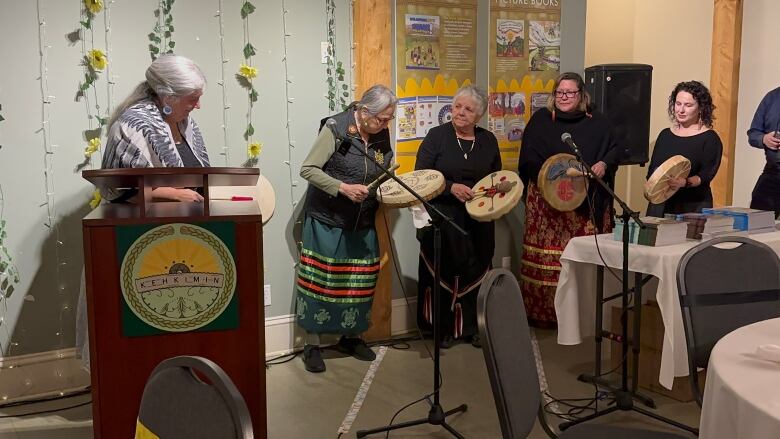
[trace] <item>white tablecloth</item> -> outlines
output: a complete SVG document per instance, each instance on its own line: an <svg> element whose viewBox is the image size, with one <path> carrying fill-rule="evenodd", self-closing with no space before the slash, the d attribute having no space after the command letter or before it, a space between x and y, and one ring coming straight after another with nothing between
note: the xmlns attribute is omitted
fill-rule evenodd
<svg viewBox="0 0 780 439"><path fill-rule="evenodd" d="M772 319L740 328L722 338L713 349L708 368L700 428L700 437L704 439L731 439L735 438L774 439L780 438L780 363L762 359L755 354L757 346L764 344L780 344L780 319Z"/></svg>
<svg viewBox="0 0 780 439"><path fill-rule="evenodd" d="M555 305L558 322L558 343L565 345L580 344L583 336L591 336L596 333L594 328L596 299L595 265L605 265L599 254L599 249L607 266L617 269L616 275L621 276L622 260L622 242L614 241L611 234L598 235L598 248L594 236L577 237L570 240L561 257L561 272L555 298ZM629 282L633 286L634 273L650 274L658 278L658 287L655 293L655 299L659 305L665 329L659 378L659 383L671 390L675 377L688 375L687 351L677 290L676 271L682 255L700 241L690 241L677 245L654 247L631 244L629 251L629 268L632 272ZM780 254L780 231L749 236L753 239L765 243ZM605 297L620 290L615 282L607 282L612 276L605 270ZM653 298L653 293L649 287L643 290L643 299ZM609 322L605 312L605 324Z"/></svg>

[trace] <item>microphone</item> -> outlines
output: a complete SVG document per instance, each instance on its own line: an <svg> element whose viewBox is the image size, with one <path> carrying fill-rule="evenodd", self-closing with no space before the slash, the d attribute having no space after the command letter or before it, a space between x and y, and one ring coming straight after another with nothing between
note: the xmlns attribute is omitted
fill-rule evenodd
<svg viewBox="0 0 780 439"><path fill-rule="evenodd" d="M336 120L332 118L328 118L326 122L325 121L325 126L331 131L336 139L337 140L342 140L342 136L337 132L337 124Z"/></svg>
<svg viewBox="0 0 780 439"><path fill-rule="evenodd" d="M565 132L561 135L561 141L562 141L568 145L569 147L573 149L577 156L580 156L580 152L578 147L574 141L572 139L571 133Z"/></svg>
<svg viewBox="0 0 780 439"><path fill-rule="evenodd" d="M339 133L337 127L337 121L332 118L328 118L326 122L325 121L325 126L331 131L335 138L336 142L338 142L337 150L340 154L345 155L348 151L351 144L351 140L344 136Z"/></svg>

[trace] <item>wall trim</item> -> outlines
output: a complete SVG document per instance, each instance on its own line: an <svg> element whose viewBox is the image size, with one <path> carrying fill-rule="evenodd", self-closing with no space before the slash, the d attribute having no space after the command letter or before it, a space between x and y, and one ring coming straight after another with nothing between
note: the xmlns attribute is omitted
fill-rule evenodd
<svg viewBox="0 0 780 439"><path fill-rule="evenodd" d="M76 357L76 348L69 348L15 356L0 357L0 402L0 406L14 402L30 400L72 393L88 389L91 382L89 372L82 367L81 360Z"/></svg>
<svg viewBox="0 0 780 439"><path fill-rule="evenodd" d="M82 367L81 359L77 358L75 347L16 356L0 357L0 407L9 403L36 399L81 391L90 388L90 373ZM265 358L270 358L291 353L302 348L303 344L302 333L295 323L295 314L277 316L265 318ZM402 335L416 330L416 297L409 297L408 302L403 298L394 299L391 304L392 309L391 332L393 336Z"/></svg>

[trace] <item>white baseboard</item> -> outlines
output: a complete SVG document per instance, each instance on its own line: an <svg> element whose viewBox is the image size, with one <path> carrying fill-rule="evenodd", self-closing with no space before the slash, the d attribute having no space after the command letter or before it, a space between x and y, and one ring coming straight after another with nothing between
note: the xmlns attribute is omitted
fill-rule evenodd
<svg viewBox="0 0 780 439"><path fill-rule="evenodd" d="M270 358L288 354L303 347L303 341L301 337L301 333L296 324L294 314L265 318L265 344L266 358ZM404 334L416 329L416 298L408 298L408 304L404 298L392 300L391 332L392 336Z"/></svg>
<svg viewBox="0 0 780 439"><path fill-rule="evenodd" d="M0 357L0 402L0 406L10 403L72 393L87 389L90 385L90 375L82 366L81 360L76 357L76 348L70 348L16 356Z"/></svg>
<svg viewBox="0 0 780 439"><path fill-rule="evenodd" d="M391 334L394 336L411 332L416 330L417 297L410 297L406 299L403 298L392 300Z"/></svg>
<svg viewBox="0 0 780 439"><path fill-rule="evenodd" d="M82 366L81 360L77 358L75 347L18 356L0 357L0 406L13 402L35 399L83 390L90 386L90 375ZM265 344L266 358L287 354L303 347L303 342L300 329L296 325L294 314L265 318ZM392 300L391 335L396 336L415 330L416 312L416 297L406 300L402 298Z"/></svg>

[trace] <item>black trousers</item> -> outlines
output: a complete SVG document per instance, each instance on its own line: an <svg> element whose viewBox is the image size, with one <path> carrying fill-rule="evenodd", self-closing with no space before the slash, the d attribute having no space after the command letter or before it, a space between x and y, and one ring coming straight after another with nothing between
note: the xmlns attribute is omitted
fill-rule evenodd
<svg viewBox="0 0 780 439"><path fill-rule="evenodd" d="M780 174L775 174L763 172L760 176L753 190L750 208L764 210L774 211L776 218L780 213Z"/></svg>

